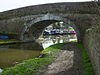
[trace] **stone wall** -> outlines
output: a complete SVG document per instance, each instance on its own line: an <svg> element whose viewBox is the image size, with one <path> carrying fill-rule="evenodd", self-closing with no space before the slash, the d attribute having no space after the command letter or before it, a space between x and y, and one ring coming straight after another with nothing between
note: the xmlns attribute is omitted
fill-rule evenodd
<svg viewBox="0 0 100 75"><path fill-rule="evenodd" d="M73 24L75 24L77 28L80 33L80 39L83 40L84 33L86 29L87 29L93 25L95 25L95 24L97 20L94 19L95 16L96 18L98 11L99 13L98 9L98 5L94 2L70 2L66 3L58 3L46 4L31 6L21 8L7 11L3 12L0 13L0 33L4 33L8 34L6 33L10 34L8 33L18 34L17 37L18 35L20 39L21 32L22 34L23 29L27 23L29 24L31 20L32 20L47 14L49 13L54 15L57 16L62 17L62 18L70 20ZM40 25L38 26L37 24L36 28L38 27L42 27ZM72 25L71 23L70 25Z"/></svg>
<svg viewBox="0 0 100 75"><path fill-rule="evenodd" d="M87 30L85 36L84 40L84 44L86 48L88 51L88 53L91 58L91 60L93 64L94 69L96 73L96 75L100 75L100 22L98 25L91 28Z"/></svg>
<svg viewBox="0 0 100 75"><path fill-rule="evenodd" d="M38 14L36 15L32 15L20 17L10 19L0 20L0 33L4 33L8 34L6 33L11 34L18 34L19 37L19 39L25 25L26 24L28 24L33 20L43 16L47 14ZM93 18L97 17L97 14L66 14L68 13L65 14L59 13L59 15L53 13L49 13L55 16L58 16L62 18L66 19L66 23L68 19L69 20L73 23L71 24L70 25L70 26L74 24L75 24L80 33L80 38L82 41L84 33L86 29L87 29L93 25L95 25L98 21ZM41 27L41 23L40 25L35 26L37 27L33 26L36 27L34 28ZM77 33L77 30L76 31ZM41 31L40 32L41 34Z"/></svg>
<svg viewBox="0 0 100 75"><path fill-rule="evenodd" d="M59 13L57 14L61 13L65 14L63 13L76 14L74 13L85 14L89 13L92 14L96 14L98 10L97 9L97 4L94 2L66 2L68 3L65 2L63 3L55 3L47 4L37 5L33 6L35 5L31 6L25 7L12 10L7 11L0 13L0 20L2 20L14 18L25 16L32 15L42 14L51 13L57 13L55 14Z"/></svg>

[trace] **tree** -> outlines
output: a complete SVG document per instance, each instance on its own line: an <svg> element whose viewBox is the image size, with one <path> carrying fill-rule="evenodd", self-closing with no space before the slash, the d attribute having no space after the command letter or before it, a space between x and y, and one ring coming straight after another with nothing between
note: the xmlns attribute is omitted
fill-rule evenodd
<svg viewBox="0 0 100 75"><path fill-rule="evenodd" d="M55 22L57 23L52 24L53 28L56 29L60 29L61 27L60 23L59 22Z"/></svg>

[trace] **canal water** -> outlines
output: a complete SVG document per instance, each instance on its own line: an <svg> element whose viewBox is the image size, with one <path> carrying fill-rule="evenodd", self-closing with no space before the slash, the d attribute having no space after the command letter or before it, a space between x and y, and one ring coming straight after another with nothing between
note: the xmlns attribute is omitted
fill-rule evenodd
<svg viewBox="0 0 100 75"><path fill-rule="evenodd" d="M77 39L76 35L53 35L49 36L51 35L45 35L47 36L42 36L35 42L21 44L7 45L1 45L0 48L0 69L1 67L0 71L2 71L2 69L13 66L19 63L23 60L25 60L37 57L40 55L41 51L51 45L58 43L62 43L71 41L76 40L77 40Z"/></svg>

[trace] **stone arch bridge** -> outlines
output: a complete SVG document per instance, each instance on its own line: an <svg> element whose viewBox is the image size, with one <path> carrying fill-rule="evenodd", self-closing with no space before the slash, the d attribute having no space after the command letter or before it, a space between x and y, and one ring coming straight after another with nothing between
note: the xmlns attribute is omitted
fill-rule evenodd
<svg viewBox="0 0 100 75"><path fill-rule="evenodd" d="M90 2L82 2L84 3L78 2L80 3L60 3L48 4L32 6L16 9L8 11L7 11L0 13L0 31L1 33L16 34L16 38L22 40L26 40L25 38L27 37L28 40L33 40L31 39L35 38L37 39L41 34L45 27L46 27L52 23L61 21L65 21L63 22L67 25L73 26L72 27L76 30L79 41L80 40L81 42L84 36L85 31L92 26L97 24L98 22L98 11L99 13L98 8L98 4L93 2L94 3Z"/></svg>
<svg viewBox="0 0 100 75"><path fill-rule="evenodd" d="M13 34L15 35L17 39L24 40L26 40L26 37L29 40L37 39L42 33L45 28L52 23L63 21L66 25L72 26L76 31L77 32L78 40L79 41L83 42L85 46L88 50L92 60L93 64L93 65L97 65L94 67L97 75L100 75L100 56L100 34L100 4L96 2L75 2L73 3L69 2L67 3L59 3L47 4L31 6L21 8L7 11L3 12L0 13L0 33L7 34Z"/></svg>

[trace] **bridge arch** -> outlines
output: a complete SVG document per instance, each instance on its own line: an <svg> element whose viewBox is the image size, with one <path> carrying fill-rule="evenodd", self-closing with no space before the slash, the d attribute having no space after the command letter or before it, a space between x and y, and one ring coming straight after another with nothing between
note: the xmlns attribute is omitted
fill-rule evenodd
<svg viewBox="0 0 100 75"><path fill-rule="evenodd" d="M21 33L20 40L34 40L38 38L42 33L46 27L53 23L57 22L61 22L61 21L65 23L63 24L73 27L75 29L78 41L80 41L80 33L76 25L68 19L62 18L62 17L47 13L48 14L43 15L42 17L38 17L35 19L34 19L28 23L25 23L23 29Z"/></svg>
<svg viewBox="0 0 100 75"><path fill-rule="evenodd" d="M7 11L0 13L0 33L4 33L8 35L14 35L14 38L19 40L24 40L26 36L29 40L30 40L34 38L38 38L41 34L44 29L50 24L55 22L59 22L62 21L66 24L74 28L77 33L78 41L81 41L84 45L88 52L90 56L92 61L93 61L94 67L95 70L97 75L100 75L100 56L100 42L99 44L100 38L100 30L100 13L99 9L100 7L99 3L93 2L70 2L66 3L59 3L47 4L31 6L21 8L8 11ZM51 13L53 14L46 14L47 12ZM58 16L54 16L57 15L59 15ZM60 18L58 19L57 17L58 17ZM54 13L55 15L53 15Z"/></svg>

